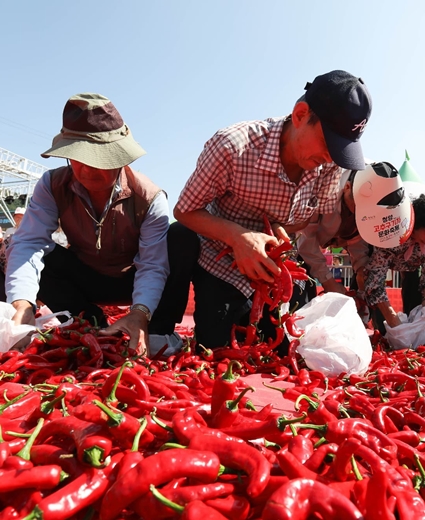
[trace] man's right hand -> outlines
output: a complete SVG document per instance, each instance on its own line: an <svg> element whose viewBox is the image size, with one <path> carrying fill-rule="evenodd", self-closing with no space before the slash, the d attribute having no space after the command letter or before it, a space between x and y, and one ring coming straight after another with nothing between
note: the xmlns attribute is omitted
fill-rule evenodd
<svg viewBox="0 0 425 520"><path fill-rule="evenodd" d="M238 268L242 274L253 280L263 280L269 283L273 283L276 277L280 276L280 270L272 259L269 258L266 252L266 246L269 244L273 246L279 245L278 239L264 233L250 231L246 230L247 231L241 234L234 239L231 246L233 250L236 263Z"/></svg>

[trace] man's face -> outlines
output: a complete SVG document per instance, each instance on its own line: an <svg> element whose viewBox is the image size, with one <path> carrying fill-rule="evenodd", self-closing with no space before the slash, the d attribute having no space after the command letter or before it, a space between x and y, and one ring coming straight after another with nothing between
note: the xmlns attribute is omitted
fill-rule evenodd
<svg viewBox="0 0 425 520"><path fill-rule="evenodd" d="M74 160L70 160L74 176L89 192L104 191L110 189L114 185L121 170L121 168L108 170L109 169L98 169L84 164Z"/></svg>
<svg viewBox="0 0 425 520"><path fill-rule="evenodd" d="M292 143L292 147L294 158L299 166L305 170L313 169L323 164L332 162L324 137L322 127L319 120L313 124L309 123L311 113L308 109L308 105L304 103L298 103L307 106L307 111L297 113L297 119L294 123L296 130ZM295 106L294 113L297 108Z"/></svg>
<svg viewBox="0 0 425 520"><path fill-rule="evenodd" d="M17 227L19 227L23 218L23 214L14 214L14 219L16 228Z"/></svg>

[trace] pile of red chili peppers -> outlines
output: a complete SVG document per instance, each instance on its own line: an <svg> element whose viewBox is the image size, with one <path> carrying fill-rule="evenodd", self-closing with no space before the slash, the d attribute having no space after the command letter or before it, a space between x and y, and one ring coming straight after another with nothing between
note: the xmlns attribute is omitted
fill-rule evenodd
<svg viewBox="0 0 425 520"><path fill-rule="evenodd" d="M309 370L292 345L288 356L281 358L275 353L275 342L260 342L257 326L262 304L275 305L289 300L287 284L276 281L274 286L255 288L262 296L244 333L244 341L233 340L231 346L196 353L194 340L187 338L181 352L168 358L146 358L129 349L127 338L98 336L97 329L79 317L68 327L54 329L38 335L24 353L10 351L0 356L0 519L152 520L163 519L202 520L376 519L395 520L425 519L425 349L391 351L377 331L372 338L375 353L366 375L326 378L321 372ZM271 402L262 408L257 407L248 375L261 372L270 391ZM285 265L291 277L304 275L302 268L279 254L281 266ZM277 327L290 329L294 337L302 335L289 315L281 317ZM293 405L285 416L275 410L283 397Z"/></svg>

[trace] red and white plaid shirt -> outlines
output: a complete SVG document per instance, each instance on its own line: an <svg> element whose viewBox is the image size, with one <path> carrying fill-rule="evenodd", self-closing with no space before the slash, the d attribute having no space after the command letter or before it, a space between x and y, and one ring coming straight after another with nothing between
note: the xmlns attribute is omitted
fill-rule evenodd
<svg viewBox="0 0 425 520"><path fill-rule="evenodd" d="M326 164L321 167L304 172L298 185L289 180L280 161L280 138L284 123L289 117L281 117L258 121L242 122L220 130L207 142L198 160L196 169L187 182L181 193L176 206L182 212L189 212L200 209L206 209L212 214L237 223L248 229L256 231L264 231L263 215L266 214L270 222L285 225L301 223L308 219L317 208L320 213L328 213L333 211L337 201L339 180L342 170L334 163ZM227 255L217 263L216 258L218 254L226 245L222 242L201 237L201 250L199 264L210 273L227 282L232 284L248 297L252 292L249 280L236 269L229 268L233 259Z"/></svg>

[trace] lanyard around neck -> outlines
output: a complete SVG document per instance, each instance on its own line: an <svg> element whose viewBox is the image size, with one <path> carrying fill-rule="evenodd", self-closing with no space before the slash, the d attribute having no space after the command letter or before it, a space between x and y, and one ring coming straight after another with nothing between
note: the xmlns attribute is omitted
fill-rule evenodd
<svg viewBox="0 0 425 520"><path fill-rule="evenodd" d="M95 222L97 229L97 234L96 249L99 250L101 249L101 235L102 227L112 201L115 189L115 184L111 190L111 194L107 204L104 209L103 214L99 222L89 211L85 205L84 208L91 219Z"/></svg>

